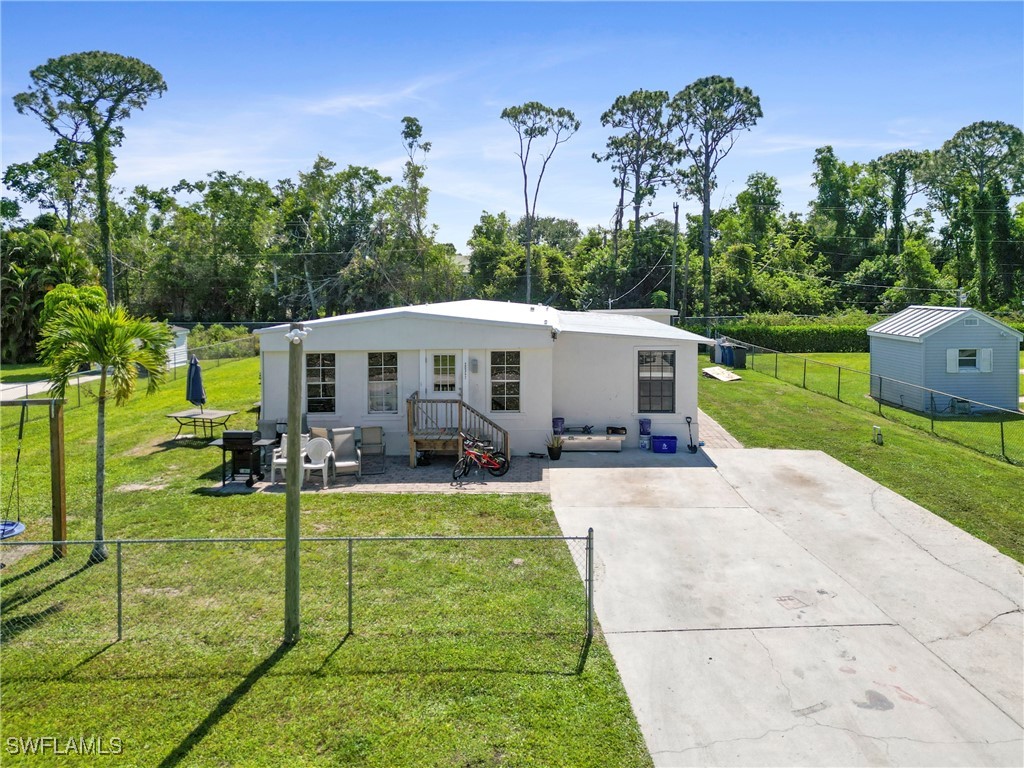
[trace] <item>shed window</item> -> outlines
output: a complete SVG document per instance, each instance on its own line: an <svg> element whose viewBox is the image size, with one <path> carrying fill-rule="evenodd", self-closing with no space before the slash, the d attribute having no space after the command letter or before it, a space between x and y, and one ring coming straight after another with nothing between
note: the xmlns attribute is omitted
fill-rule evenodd
<svg viewBox="0 0 1024 768"><path fill-rule="evenodd" d="M490 359L491 411L519 412L521 408L520 392L521 380L521 353L517 351L491 351Z"/></svg>
<svg viewBox="0 0 1024 768"><path fill-rule="evenodd" d="M307 411L313 413L335 413L336 385L335 353L308 353L306 357L306 379Z"/></svg>
<svg viewBox="0 0 1024 768"><path fill-rule="evenodd" d="M980 372L987 373L992 371L992 362L993 350L989 348L951 348L946 351L947 360L946 373L953 373Z"/></svg>
<svg viewBox="0 0 1024 768"><path fill-rule="evenodd" d="M396 352L370 352L368 356L368 413L398 413L398 377L397 373L398 363Z"/></svg>
<svg viewBox="0 0 1024 768"><path fill-rule="evenodd" d="M662 351L639 351L638 356L638 412L643 413L674 413L675 377L675 352L670 350Z"/></svg>

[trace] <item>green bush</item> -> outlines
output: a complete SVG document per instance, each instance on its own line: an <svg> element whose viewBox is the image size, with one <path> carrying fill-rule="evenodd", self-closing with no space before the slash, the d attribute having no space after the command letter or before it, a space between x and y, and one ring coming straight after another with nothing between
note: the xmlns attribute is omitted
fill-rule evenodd
<svg viewBox="0 0 1024 768"><path fill-rule="evenodd" d="M190 332L188 338L188 346L190 353L195 352L200 359L246 357L258 354L258 339L243 325L227 328L219 324L213 324L207 328L198 323Z"/></svg>
<svg viewBox="0 0 1024 768"><path fill-rule="evenodd" d="M869 339L864 326L834 325L804 325L774 326L743 322L718 326L714 329L718 334L751 344L782 352L795 353L843 352L869 352Z"/></svg>

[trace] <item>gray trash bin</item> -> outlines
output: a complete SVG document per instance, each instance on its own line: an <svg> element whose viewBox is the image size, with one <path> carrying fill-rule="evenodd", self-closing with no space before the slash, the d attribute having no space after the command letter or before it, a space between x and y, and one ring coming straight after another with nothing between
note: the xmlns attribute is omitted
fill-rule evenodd
<svg viewBox="0 0 1024 768"><path fill-rule="evenodd" d="M733 348L734 368L741 369L745 369L746 365L746 353L747 351L745 347L736 344Z"/></svg>

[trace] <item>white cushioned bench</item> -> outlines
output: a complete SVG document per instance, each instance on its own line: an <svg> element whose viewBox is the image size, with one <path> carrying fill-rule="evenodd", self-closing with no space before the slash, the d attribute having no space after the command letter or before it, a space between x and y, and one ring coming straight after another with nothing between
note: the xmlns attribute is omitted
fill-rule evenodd
<svg viewBox="0 0 1024 768"><path fill-rule="evenodd" d="M622 443L626 436L622 435L578 434L563 434L563 451L621 451Z"/></svg>

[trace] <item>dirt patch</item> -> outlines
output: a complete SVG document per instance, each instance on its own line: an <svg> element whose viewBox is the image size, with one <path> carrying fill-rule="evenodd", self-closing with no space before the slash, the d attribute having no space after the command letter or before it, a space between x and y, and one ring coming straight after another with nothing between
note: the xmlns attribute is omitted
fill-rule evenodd
<svg viewBox="0 0 1024 768"><path fill-rule="evenodd" d="M124 491L128 492L135 491L157 491L167 489L167 483L131 483L129 484L124 484L116 488L117 491Z"/></svg>

